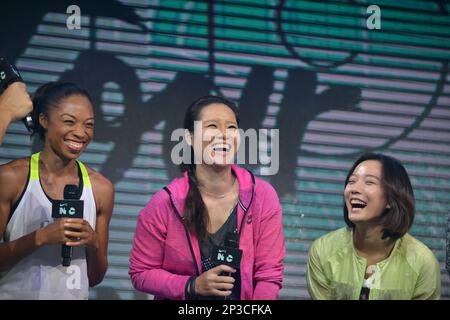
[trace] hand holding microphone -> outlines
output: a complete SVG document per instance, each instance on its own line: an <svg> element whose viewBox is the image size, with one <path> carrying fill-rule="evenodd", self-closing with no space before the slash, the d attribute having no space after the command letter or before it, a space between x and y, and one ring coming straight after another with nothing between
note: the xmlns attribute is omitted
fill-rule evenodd
<svg viewBox="0 0 450 320"><path fill-rule="evenodd" d="M36 242L38 246L49 245L63 244L71 240L65 236L65 229L64 224L67 219L57 219L55 221L36 231Z"/></svg>
<svg viewBox="0 0 450 320"><path fill-rule="evenodd" d="M32 102L29 95L26 90L26 85L22 82L15 82L8 87L0 96L0 110L2 117L5 116L11 122L19 120L25 118L32 110Z"/></svg>
<svg viewBox="0 0 450 320"><path fill-rule="evenodd" d="M11 122L22 119L28 131L31 131L33 124L31 116L32 106L32 102L26 90L26 86L23 81L17 69L12 65L8 63L6 59L0 57L0 107L1 119L5 119Z"/></svg>
<svg viewBox="0 0 450 320"><path fill-rule="evenodd" d="M233 277L220 275L224 273L229 274L236 272L236 269L226 265L219 265L203 273L195 279L195 291L197 295L206 296L213 296L226 297L231 295L235 280Z"/></svg>
<svg viewBox="0 0 450 320"><path fill-rule="evenodd" d="M69 266L71 261L73 251L73 247L85 245L91 247L98 248L98 241L95 232L87 221L83 219L84 200L79 200L78 191L78 187L75 185L66 185L64 189L64 200L54 200L52 204L52 218L63 218L64 238L69 240L62 245L61 254L63 266Z"/></svg>
<svg viewBox="0 0 450 320"><path fill-rule="evenodd" d="M80 246L84 246L89 247L94 249L98 249L99 245L97 236L96 232L92 229L91 225L85 220L81 219L67 219L64 225L65 227L65 236L69 237L71 240L66 243L67 246L73 247Z"/></svg>
<svg viewBox="0 0 450 320"><path fill-rule="evenodd" d="M87 221L83 219L84 201L78 199L78 187L74 185L66 185L64 191L64 200L52 200L52 217L56 220L43 228L38 230L36 234L36 242L39 246L43 245L62 244L61 250L62 266L69 266L72 258L73 247L81 246L85 246L98 249L98 241L96 233Z"/></svg>
<svg viewBox="0 0 450 320"><path fill-rule="evenodd" d="M227 233L223 246L214 246L212 252L212 261L216 266L199 276L195 281L195 290L197 294L205 296L218 296L223 297L226 299L232 294L232 290L236 279L231 275L239 269L242 256L242 250L239 249L239 235L237 231Z"/></svg>

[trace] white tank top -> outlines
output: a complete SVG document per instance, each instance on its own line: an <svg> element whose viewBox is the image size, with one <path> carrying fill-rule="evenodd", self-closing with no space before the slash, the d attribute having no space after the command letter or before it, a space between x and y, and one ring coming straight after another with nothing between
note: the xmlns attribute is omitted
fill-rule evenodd
<svg viewBox="0 0 450 320"><path fill-rule="evenodd" d="M25 257L9 270L4 272L0 272L0 299L87 299L89 286L85 251L85 247L74 247L71 263L69 267L62 266L61 251L61 245L45 245ZM35 153L30 160L30 170L26 188L7 225L4 237L5 242L13 241L53 222L52 213L52 200L47 196L42 188L39 177L39 153ZM93 230L95 230L96 216L96 206L89 177L85 166L77 160L80 176L80 187L82 191L80 199L84 201L84 219L89 222Z"/></svg>

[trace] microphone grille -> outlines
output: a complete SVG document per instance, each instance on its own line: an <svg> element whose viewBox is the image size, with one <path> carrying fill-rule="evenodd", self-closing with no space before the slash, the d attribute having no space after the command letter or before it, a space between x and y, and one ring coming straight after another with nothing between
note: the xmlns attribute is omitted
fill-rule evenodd
<svg viewBox="0 0 450 320"><path fill-rule="evenodd" d="M78 199L78 186L69 184L65 186L64 191L64 199Z"/></svg>

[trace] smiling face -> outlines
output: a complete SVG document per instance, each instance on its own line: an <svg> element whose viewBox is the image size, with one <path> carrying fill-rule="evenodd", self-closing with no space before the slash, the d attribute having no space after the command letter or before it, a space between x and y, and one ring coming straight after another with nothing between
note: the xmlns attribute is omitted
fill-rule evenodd
<svg viewBox="0 0 450 320"><path fill-rule="evenodd" d="M236 153L239 142L239 132L236 117L232 109L224 104L218 103L214 103L203 107L195 124L193 137L194 151L196 162L209 165L217 165L222 166L231 164Z"/></svg>
<svg viewBox="0 0 450 320"><path fill-rule="evenodd" d="M77 159L93 138L94 130L94 119L93 108L90 102L85 96L79 95L73 95L64 99L60 102L56 106L49 108L49 114L48 119L42 112L39 116L39 121L42 127L46 130L45 139L45 148L51 148L53 152L67 159Z"/></svg>
<svg viewBox="0 0 450 320"><path fill-rule="evenodd" d="M388 206L382 182L382 166L380 161L376 160L367 160L362 162L358 165L350 176L344 191L344 196L345 202L348 212L348 217L350 221L356 225L360 223L367 223L376 222L378 218Z"/></svg>

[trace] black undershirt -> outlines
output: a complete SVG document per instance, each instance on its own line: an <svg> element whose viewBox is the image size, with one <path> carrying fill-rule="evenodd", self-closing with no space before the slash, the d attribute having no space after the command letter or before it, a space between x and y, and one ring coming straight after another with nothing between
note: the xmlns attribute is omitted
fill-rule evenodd
<svg viewBox="0 0 450 320"><path fill-rule="evenodd" d="M213 234L208 234L204 241L199 242L202 262L202 271L204 272L217 266L211 259L211 257L214 245L219 246L224 246L225 240L227 233L236 232L237 228L237 206L235 206L232 212L224 224ZM240 300L241 282L240 272L239 269L235 273L230 275L235 278L234 286L232 290L232 294L228 297L225 300ZM199 300L223 300L225 299L223 297L211 296L198 296Z"/></svg>

